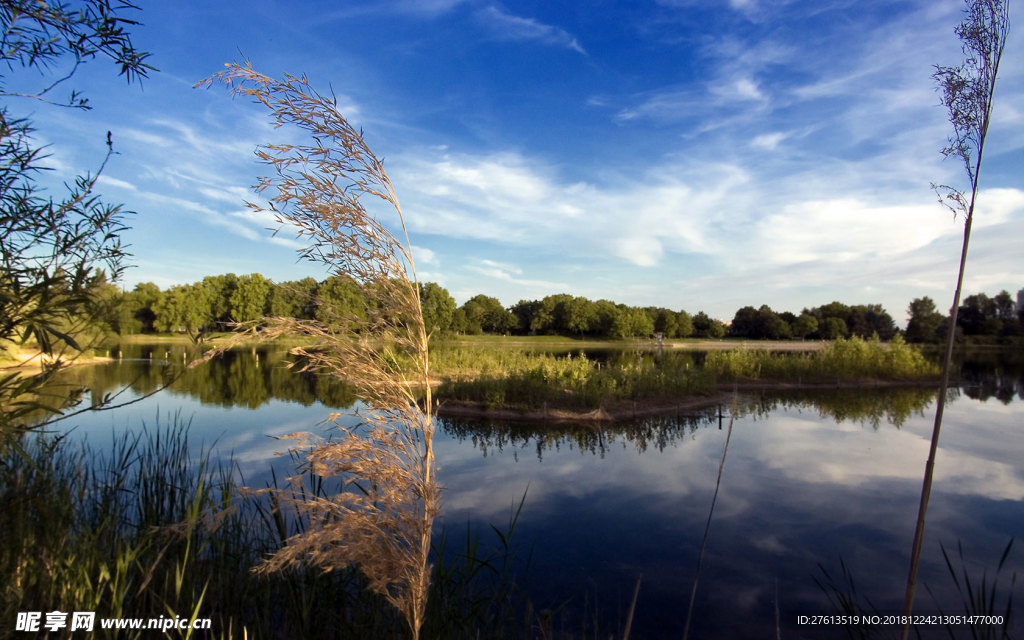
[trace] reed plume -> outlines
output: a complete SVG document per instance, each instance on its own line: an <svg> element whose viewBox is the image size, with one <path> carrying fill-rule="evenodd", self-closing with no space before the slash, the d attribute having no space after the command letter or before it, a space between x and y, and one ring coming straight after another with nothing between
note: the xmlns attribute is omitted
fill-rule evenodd
<svg viewBox="0 0 1024 640"><path fill-rule="evenodd" d="M359 426L345 426L333 415L341 436L325 441L307 434L296 434L309 471L317 475L342 477L347 489L327 497L309 497L291 502L311 522L307 530L288 539L285 545L256 569L268 573L308 563L328 571L354 565L366 576L370 589L381 594L403 614L415 639L423 622L431 570L428 560L433 520L439 512L440 490L435 477L433 403L429 381L428 336L423 319L413 257L401 206L380 159L371 151L360 132L338 111L336 97L316 92L305 77L288 76L279 81L258 73L248 64L233 64L200 84L225 83L234 94L247 97L269 109L276 127L297 128L313 139L305 144L264 145L255 155L272 170L253 187L269 204L247 203L256 212L272 214L281 229L290 228L310 244L299 252L303 258L328 265L333 274L359 287L361 299L352 305L325 307L318 320L263 318L260 339L299 335L312 339L310 346L294 349L303 370L340 377L355 387L365 406L355 412ZM373 215L363 203L367 201L387 205ZM401 241L388 227L400 229Z"/></svg>

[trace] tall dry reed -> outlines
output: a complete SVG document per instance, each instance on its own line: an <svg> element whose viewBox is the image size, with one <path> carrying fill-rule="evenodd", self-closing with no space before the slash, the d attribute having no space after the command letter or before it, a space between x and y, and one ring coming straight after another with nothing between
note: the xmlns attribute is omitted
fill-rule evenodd
<svg viewBox="0 0 1024 640"><path fill-rule="evenodd" d="M903 614L906 619L911 619L915 595L917 573L923 542L936 458L952 364L952 357L970 237L976 208L982 159L991 119L996 82L1009 27L1009 0L966 0L965 18L955 31L961 42L966 61L955 67L936 66L935 78L955 132L942 152L945 156L959 159L962 163L969 186L967 191L949 185L933 185L942 204L964 219L964 230L957 279L949 321L941 384L937 395L936 410L925 469L905 593ZM909 637L910 625L903 624L901 640Z"/></svg>
<svg viewBox="0 0 1024 640"><path fill-rule="evenodd" d="M371 150L360 132L338 110L335 97L314 91L305 77L276 80L255 72L250 65L228 64L227 69L200 84L224 83L237 95L248 97L270 110L275 126L297 129L313 140L305 144L265 145L256 150L258 158L273 170L254 187L268 204L248 204L255 212L270 212L282 228L293 229L310 244L299 253L303 258L327 264L335 275L356 284L364 294L362 307L334 308L319 320L265 317L260 334L263 339L302 334L313 344L292 350L301 357L301 369L339 377L354 386L366 407L356 412L358 427L343 426L333 414L340 436L325 441L307 434L296 434L309 470L320 476L341 476L348 488L332 496L293 501L295 508L310 519L311 527L287 540L285 546L258 568L267 573L309 563L329 571L355 565L367 577L370 587L403 613L414 638L418 638L424 616L431 571L428 559L433 521L439 511L440 496L432 446L435 426L429 379L428 336L422 316L414 262L401 207L381 161ZM377 199L389 207L387 219L370 213L363 201ZM400 229L401 241L391 229Z"/></svg>

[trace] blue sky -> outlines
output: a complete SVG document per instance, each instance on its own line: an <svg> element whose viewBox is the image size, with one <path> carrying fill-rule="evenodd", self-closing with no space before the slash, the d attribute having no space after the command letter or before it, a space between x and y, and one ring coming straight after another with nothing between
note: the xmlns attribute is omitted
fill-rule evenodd
<svg viewBox="0 0 1024 640"><path fill-rule="evenodd" d="M496 3L484 0L180 2L146 4L134 39L160 70L140 85L127 85L108 64L93 61L74 77L95 108L87 113L17 102L12 108L32 115L59 173L96 169L110 129L117 152L101 179L103 197L137 212L125 237L135 257L124 284L152 281L164 287L214 274L259 272L277 281L327 275L321 266L297 262L296 242L287 232L271 238L268 221L248 213L244 203L260 170L253 149L278 137L263 110L220 89L191 88L232 61L248 60L265 75L306 74L319 90L334 89L345 116L364 129L369 145L383 158L409 221L421 279L444 284L460 303L480 292L509 304L563 292L637 305L660 305L729 319L744 304L793 311L830 302L883 303L901 325L910 299L928 294L943 308L951 299L963 225L936 202L930 182L962 185L962 167L938 153L951 131L931 78L934 64L958 64L963 56L953 31L964 5L957 0L870 1L666 0ZM967 293L1024 288L1024 46L1012 7L1010 40L1003 60L967 274Z"/></svg>

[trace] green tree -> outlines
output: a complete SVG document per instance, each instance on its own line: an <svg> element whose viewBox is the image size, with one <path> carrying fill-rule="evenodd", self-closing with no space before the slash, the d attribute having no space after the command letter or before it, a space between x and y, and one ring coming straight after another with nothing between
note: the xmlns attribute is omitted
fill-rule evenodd
<svg viewBox="0 0 1024 640"><path fill-rule="evenodd" d="M694 332L694 327L693 318L684 310L680 310L677 315L677 337L684 338L692 336Z"/></svg>
<svg viewBox="0 0 1024 640"><path fill-rule="evenodd" d="M452 325L452 330L458 334L477 334L482 333L482 329L478 324L474 327L470 327L468 318L465 309L462 307L458 307L453 314Z"/></svg>
<svg viewBox="0 0 1024 640"><path fill-rule="evenodd" d="M231 315L235 321L241 323L255 321L266 315L272 283L258 272L239 277L235 288L230 297Z"/></svg>
<svg viewBox="0 0 1024 640"><path fill-rule="evenodd" d="M810 335L818 331L819 327L818 321L816 317L805 311L791 323L791 327L792 335L797 338L804 339Z"/></svg>
<svg viewBox="0 0 1024 640"><path fill-rule="evenodd" d="M654 331L654 324L649 317L642 309L623 306L613 322L612 329L613 337L622 339L634 337L646 337L651 335Z"/></svg>
<svg viewBox="0 0 1024 640"><path fill-rule="evenodd" d="M564 330L568 333L573 333L581 335L591 332L597 323L597 311L595 303L584 297L576 296L564 301L564 317L565 325Z"/></svg>
<svg viewBox="0 0 1024 640"><path fill-rule="evenodd" d="M311 276L298 281L288 281L274 284L270 295L269 308L269 315L276 317L287 317L303 319L313 319L315 311L315 294L318 284Z"/></svg>
<svg viewBox="0 0 1024 640"><path fill-rule="evenodd" d="M353 323L363 323L368 316L369 311L367 298L363 290L358 283L349 277L331 276L321 283L317 289L317 307L314 313L315 319L326 324L347 327Z"/></svg>
<svg viewBox="0 0 1024 640"><path fill-rule="evenodd" d="M944 320L944 316L936 310L936 305L930 297L914 299L909 305L908 310L909 318L906 331L906 341L911 342L933 342L940 340L940 333Z"/></svg>
<svg viewBox="0 0 1024 640"><path fill-rule="evenodd" d="M1016 307L1014 299L1008 291L1002 290L992 299L995 306L996 313L998 318L1005 321L1014 319L1016 316Z"/></svg>
<svg viewBox="0 0 1024 640"><path fill-rule="evenodd" d="M607 337L613 337L613 325L616 318L620 312L616 304L609 300L603 299L593 302L594 318L591 331L596 335Z"/></svg>
<svg viewBox="0 0 1024 640"><path fill-rule="evenodd" d="M155 316L153 308L160 296L161 291L157 285L151 282L137 284L133 290L122 295L117 310L117 324L114 329L121 335L129 335L139 333L151 333L156 330L154 326Z"/></svg>
<svg viewBox="0 0 1024 640"><path fill-rule="evenodd" d="M236 319L232 315L231 298L238 284L238 277L233 273L205 277L202 281L202 285L206 290L206 294L210 304L212 318L219 328L225 328Z"/></svg>
<svg viewBox="0 0 1024 640"><path fill-rule="evenodd" d="M161 293L153 308L155 316L154 325L157 330L163 332L184 332L195 342L201 341L203 333L212 325L211 308L208 289L200 283L174 286Z"/></svg>
<svg viewBox="0 0 1024 640"><path fill-rule="evenodd" d="M957 323L965 335L984 335L997 333L991 321L997 319L997 307L995 301L984 293L980 293L965 297L959 309L957 317Z"/></svg>
<svg viewBox="0 0 1024 640"><path fill-rule="evenodd" d="M510 312L506 310L498 299L483 294L479 294L463 303L462 308L466 315L467 325L471 332L478 327L481 331L489 333L502 334L513 330L518 324L517 318Z"/></svg>
<svg viewBox="0 0 1024 640"><path fill-rule="evenodd" d="M700 338L709 338L718 339L724 337L726 333L726 327L721 321L711 318L701 310L692 318L693 332L694 336Z"/></svg>
<svg viewBox="0 0 1024 640"><path fill-rule="evenodd" d="M522 334L527 334L532 331L531 326L533 317L541 302L534 300L521 300L510 308L510 312L514 315L517 321L517 325L516 330Z"/></svg>
<svg viewBox="0 0 1024 640"><path fill-rule="evenodd" d="M544 297L534 308L531 320L530 330L539 334L565 333L567 329L565 318L565 304L573 298L567 294L557 294Z"/></svg>
<svg viewBox="0 0 1024 640"><path fill-rule="evenodd" d="M824 319L824 321L819 324L818 333L822 339L829 340L835 340L841 338L845 338L849 336L849 331L846 322L841 318L833 316L829 316Z"/></svg>
<svg viewBox="0 0 1024 640"><path fill-rule="evenodd" d="M654 310L655 317L654 320L654 331L662 333L665 338L673 338L678 337L678 319L676 313L666 308L658 308Z"/></svg>
<svg viewBox="0 0 1024 640"><path fill-rule="evenodd" d="M434 282L420 283L420 297L423 319L428 332L433 333L445 334L453 330L454 315L457 308L455 300L445 288Z"/></svg>
<svg viewBox="0 0 1024 640"><path fill-rule="evenodd" d="M762 337L758 335L759 315L757 310L751 306L745 306L737 310L732 321L729 329L729 333L732 337L749 338Z"/></svg>

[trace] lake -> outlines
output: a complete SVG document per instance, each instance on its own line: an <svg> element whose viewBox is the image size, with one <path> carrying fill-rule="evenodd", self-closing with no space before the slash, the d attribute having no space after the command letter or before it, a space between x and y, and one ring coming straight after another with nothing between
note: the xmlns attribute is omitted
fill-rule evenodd
<svg viewBox="0 0 1024 640"><path fill-rule="evenodd" d="M513 537L520 550L517 580L535 609L556 611L553 627L575 637L621 636L633 591L642 573L631 638L682 637L704 533L708 529L691 626L691 637L775 638L777 621L782 638L845 638L840 626L800 624L801 616L843 613L829 602L828 583L844 584L844 566L860 594L880 615L900 613L933 416L934 390L914 388L746 393L701 413L598 427L443 420L436 447L445 504L435 531L446 530L450 548L459 549L469 524L485 546L498 544L489 524L504 530L524 494L525 500ZM939 545L946 547L957 571L966 566L977 583L986 570L989 582L1010 539L1024 535L1024 368L1020 354L976 353L962 362L965 385L951 393L940 443L917 590L916 612L962 614L965 610ZM288 469L275 436L300 431L324 432L323 420L332 409L350 407L357 401L345 385L294 373L282 366L282 353L260 348L235 352L189 372L172 387L119 410L81 414L60 427L100 448L119 432L166 424L173 413L191 421L190 440L236 460L248 484L263 487L273 466ZM118 401L130 400L158 387L165 374L187 357L183 348L159 345L127 348L118 362L69 370L69 377L86 388L84 404L127 387ZM1024 541L1017 541L1004 567L997 597L1004 606L1011 572L1024 577ZM923 626L922 637L949 637L941 626ZM899 627L882 625L879 637L896 637ZM968 638L968 627L958 626L955 634ZM1019 613L1012 632L1022 633Z"/></svg>

